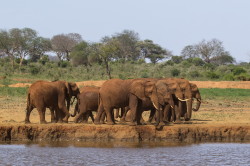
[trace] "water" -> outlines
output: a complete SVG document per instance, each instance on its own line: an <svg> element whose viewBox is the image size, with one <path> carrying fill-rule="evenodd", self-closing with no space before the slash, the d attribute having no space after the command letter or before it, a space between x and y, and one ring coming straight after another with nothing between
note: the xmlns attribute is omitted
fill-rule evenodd
<svg viewBox="0 0 250 166"><path fill-rule="evenodd" d="M169 145L137 144L119 144L102 144L88 143L83 145L79 144L77 145L63 144L49 144L13 145L0 145L0 165L18 165L22 166L37 165L62 165L60 166L69 165L82 165L86 166L90 165L105 166L103 165L118 166L134 165L138 166L167 165L169 166L174 165L191 165L200 166L229 165L238 166L250 165L250 144L230 143L211 143L203 144L181 145Z"/></svg>

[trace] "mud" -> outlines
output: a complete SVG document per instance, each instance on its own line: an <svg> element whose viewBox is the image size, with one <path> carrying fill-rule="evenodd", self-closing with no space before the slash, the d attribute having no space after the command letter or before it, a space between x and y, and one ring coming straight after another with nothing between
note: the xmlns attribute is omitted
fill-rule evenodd
<svg viewBox="0 0 250 166"><path fill-rule="evenodd" d="M157 129L155 126L151 125L138 126L116 125L111 126L107 125L94 125L90 124L86 125L78 124L80 125L72 124L49 124L43 125L32 124L28 125L0 125L0 140L4 142L9 141L78 141L88 141L103 142L107 141L140 142L140 141L145 142L159 141L164 142L183 142L187 143L208 142L250 142L250 125L243 125L245 126L237 125L218 125L214 126L182 124L178 125L170 126L166 126Z"/></svg>

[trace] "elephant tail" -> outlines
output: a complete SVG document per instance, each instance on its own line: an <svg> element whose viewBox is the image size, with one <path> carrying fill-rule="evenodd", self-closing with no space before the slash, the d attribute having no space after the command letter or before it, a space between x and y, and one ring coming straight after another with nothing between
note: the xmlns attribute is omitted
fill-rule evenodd
<svg viewBox="0 0 250 166"><path fill-rule="evenodd" d="M30 101L30 93L28 93L27 98L27 105L26 109L27 111L30 107L31 102Z"/></svg>

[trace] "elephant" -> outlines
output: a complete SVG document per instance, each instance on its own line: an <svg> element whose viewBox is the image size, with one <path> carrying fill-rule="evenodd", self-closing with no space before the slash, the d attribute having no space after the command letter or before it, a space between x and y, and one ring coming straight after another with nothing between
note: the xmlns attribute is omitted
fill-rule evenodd
<svg viewBox="0 0 250 166"><path fill-rule="evenodd" d="M100 124L100 119L102 112L106 111L107 119L107 124L114 124L114 117L112 117L112 110L115 108L121 108L129 106L132 114L132 121L128 124L133 125L140 125L140 122L142 110L142 101L144 101L148 98L150 99L153 105L157 111L160 111L160 105L165 104L164 101L168 99L171 100L172 94L167 93L167 87L164 89L162 89L162 93L158 97L158 93L161 89L156 90L156 84L158 81L158 79L131 79L127 80L115 79L105 81L99 91L99 101L100 101L96 117L95 118L95 124ZM180 88L179 89L178 93L181 93ZM181 98L183 96L177 96Z"/></svg>
<svg viewBox="0 0 250 166"><path fill-rule="evenodd" d="M176 107L175 112L172 112L172 116L171 121L175 121L176 123L180 123L180 118L184 116L182 111L184 106L183 105L185 102L186 106L185 108L188 116L192 110L192 95L190 83L189 81L183 78L174 78L179 85L181 89L182 93L182 98L183 96L184 100L178 99L179 100L175 99L175 101Z"/></svg>
<svg viewBox="0 0 250 166"><path fill-rule="evenodd" d="M94 118L92 112L93 111L97 111L98 107L98 95L100 87L84 87L80 89L80 93L77 97L77 103L74 112L74 114L70 116L75 117L74 122L76 123L78 122L80 117L83 117L83 121L87 121L89 116L90 116L93 122L94 122ZM77 111L79 113L76 115Z"/></svg>
<svg viewBox="0 0 250 166"><path fill-rule="evenodd" d="M54 110L56 111L56 116L59 120L60 121L68 122L68 119L70 115L69 113L70 103L72 96L76 97L80 92L78 87L75 82L57 81L52 81L52 82L40 80L32 84L29 88L27 98L27 103L26 112L25 123L30 123L30 119L29 119L31 111L35 108L38 110L40 118L40 123L47 123L45 120L45 114L46 108L49 108L51 111Z"/></svg>
<svg viewBox="0 0 250 166"><path fill-rule="evenodd" d="M192 95L192 99L189 101L188 102L192 101L191 102L191 108L192 108L190 112L187 112L187 103L184 102L182 106L183 107L182 110L182 118L183 116L185 120L188 121L190 120L192 115L192 111L198 111L200 107L201 103L201 96L198 88L196 84L192 83L190 83L191 91ZM193 103L193 99L194 97L197 101L196 108L194 108L192 107Z"/></svg>

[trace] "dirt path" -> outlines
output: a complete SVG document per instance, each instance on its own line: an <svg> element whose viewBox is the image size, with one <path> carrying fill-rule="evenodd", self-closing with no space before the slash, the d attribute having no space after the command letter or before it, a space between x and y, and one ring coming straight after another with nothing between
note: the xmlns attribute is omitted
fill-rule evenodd
<svg viewBox="0 0 250 166"><path fill-rule="evenodd" d="M233 88L246 89L250 89L250 81L189 81L193 83L194 83L200 88ZM101 86L105 81L103 80L99 80L101 81L86 81L76 82L79 87L86 86L97 86L101 87ZM15 84L9 85L9 87L28 87L32 84L30 83L19 83Z"/></svg>

